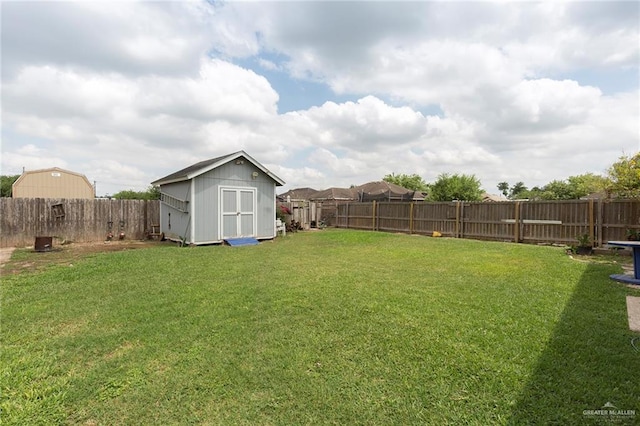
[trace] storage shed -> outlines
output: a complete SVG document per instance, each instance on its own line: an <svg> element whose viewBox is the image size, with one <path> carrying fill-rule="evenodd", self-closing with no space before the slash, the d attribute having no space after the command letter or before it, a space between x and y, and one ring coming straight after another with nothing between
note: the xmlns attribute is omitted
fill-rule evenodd
<svg viewBox="0 0 640 426"><path fill-rule="evenodd" d="M16 180L12 186L12 198L53 198L76 199L91 199L95 198L95 189L85 175L55 167L51 168L26 171Z"/></svg>
<svg viewBox="0 0 640 426"><path fill-rule="evenodd" d="M276 237L275 219L276 187L285 183L265 167L242 150L234 153L199 162L155 181L151 185L159 186L161 195L160 214L160 231L169 239L183 242L187 244L207 244L220 243L228 239L247 237L259 239L268 239Z"/></svg>

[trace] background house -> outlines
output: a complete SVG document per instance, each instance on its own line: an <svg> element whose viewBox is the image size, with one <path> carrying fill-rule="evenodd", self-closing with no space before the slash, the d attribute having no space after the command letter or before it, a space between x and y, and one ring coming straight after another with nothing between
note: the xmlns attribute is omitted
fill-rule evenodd
<svg viewBox="0 0 640 426"><path fill-rule="evenodd" d="M502 195L483 193L482 197L482 201L485 202L501 202L510 201L510 200Z"/></svg>
<svg viewBox="0 0 640 426"><path fill-rule="evenodd" d="M306 201L310 200L313 195L320 191L310 188L300 188L292 189L282 194L278 195L278 201L297 201L299 200Z"/></svg>
<svg viewBox="0 0 640 426"><path fill-rule="evenodd" d="M382 181L376 181L349 188L334 187L319 191L308 188L300 188L291 190L278 196L279 203L286 207L291 213L287 219L288 222L299 222L303 229L316 227L320 224L328 226L334 225L339 206L346 203L379 201L384 202L401 202L424 201L425 197L424 193L404 188L395 184Z"/></svg>
<svg viewBox="0 0 640 426"><path fill-rule="evenodd" d="M161 196L160 215L160 230L167 238L190 244L202 244L219 243L227 239L242 237L253 237L257 239L267 239L276 237L275 221L276 187L285 184L282 180L242 150L234 153L197 163L155 181L151 184L160 187Z"/></svg>
<svg viewBox="0 0 640 426"><path fill-rule="evenodd" d="M12 186L12 198L46 198L79 199L91 199L95 198L95 188L83 174L78 173L54 167L45 169L26 171L16 180Z"/></svg>

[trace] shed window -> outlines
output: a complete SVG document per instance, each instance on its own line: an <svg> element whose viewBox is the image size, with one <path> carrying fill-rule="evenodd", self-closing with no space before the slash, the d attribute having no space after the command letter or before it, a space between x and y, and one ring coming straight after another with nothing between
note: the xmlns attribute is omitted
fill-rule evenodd
<svg viewBox="0 0 640 426"><path fill-rule="evenodd" d="M161 192L161 201L166 204L182 212L188 212L188 200L181 200L168 194Z"/></svg>

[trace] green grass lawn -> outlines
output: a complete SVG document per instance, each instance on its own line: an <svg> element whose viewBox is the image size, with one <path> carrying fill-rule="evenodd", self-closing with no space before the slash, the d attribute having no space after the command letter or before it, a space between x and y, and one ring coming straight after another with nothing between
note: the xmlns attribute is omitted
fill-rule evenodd
<svg viewBox="0 0 640 426"><path fill-rule="evenodd" d="M586 418L582 411L599 409L609 402L621 410L635 410L637 416L613 419L619 421L640 422L640 353L631 346L624 296L640 292L611 281L607 276L620 270L618 264L575 261L558 248L328 229L320 232L302 232L255 246L233 248L221 246L182 248L172 245L95 255L69 266L53 266L38 272L7 276L2 279L1 344L2 424L16 424L282 424L437 424L583 424L600 420Z"/></svg>

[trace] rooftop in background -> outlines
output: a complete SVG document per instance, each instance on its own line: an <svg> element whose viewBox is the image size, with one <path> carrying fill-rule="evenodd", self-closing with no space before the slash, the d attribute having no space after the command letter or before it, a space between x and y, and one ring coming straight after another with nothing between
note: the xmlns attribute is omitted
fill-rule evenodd
<svg viewBox="0 0 640 426"><path fill-rule="evenodd" d="M501 202L510 201L510 200L502 195L484 193L482 196L482 201L487 202Z"/></svg>
<svg viewBox="0 0 640 426"><path fill-rule="evenodd" d="M350 188L342 188L334 187L319 191L314 190L310 188L299 188L288 191L278 196L279 200L286 200L288 196L292 200L303 200L326 201L330 200L345 201L355 201L362 200L369 201L373 200L384 201L424 201L425 195L421 192L404 188L395 184L382 181L374 181Z"/></svg>
<svg viewBox="0 0 640 426"><path fill-rule="evenodd" d="M322 201L325 200L357 200L358 196L355 188L341 188L334 187L321 191L319 191L310 198L312 200Z"/></svg>
<svg viewBox="0 0 640 426"><path fill-rule="evenodd" d="M297 189L292 189L282 194L278 195L278 198L282 199L286 199L288 197L293 200L308 200L311 196L320 191L310 188L295 188Z"/></svg>

